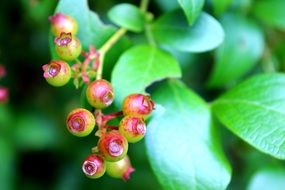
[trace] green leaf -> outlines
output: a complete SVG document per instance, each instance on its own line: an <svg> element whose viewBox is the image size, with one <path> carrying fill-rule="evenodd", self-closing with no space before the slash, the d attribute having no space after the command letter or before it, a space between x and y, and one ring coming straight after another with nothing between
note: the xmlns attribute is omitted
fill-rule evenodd
<svg viewBox="0 0 285 190"><path fill-rule="evenodd" d="M177 0L183 10L185 15L186 15L188 22L190 25L194 24L194 23L197 19L201 12L204 4L204 0Z"/></svg>
<svg viewBox="0 0 285 190"><path fill-rule="evenodd" d="M213 111L221 122L235 134L259 150L274 157L281 159L285 159L285 109L284 111L285 103L285 74L264 74L252 78L242 83L221 97L213 103Z"/></svg>
<svg viewBox="0 0 285 190"><path fill-rule="evenodd" d="M284 20L285 14L284 8L285 6L285 1L283 0L269 0L271 1L265 0L257 0L259 1L254 1L254 3L252 6L252 10L256 17L258 18L270 26L275 27L281 29L285 29L285 18Z"/></svg>
<svg viewBox="0 0 285 190"><path fill-rule="evenodd" d="M84 49L87 50L89 46L89 45L93 45L97 48L98 48L105 42L109 39L111 35L115 32L115 28L108 25L103 24L96 13L90 11L87 2L87 0L61 0L58 4L55 13L60 12L64 14L72 16L78 22L79 28L77 36L80 40L82 44ZM54 47L53 41L54 37L50 32L50 47L52 52L54 52L53 45ZM54 53L51 54L54 55Z"/></svg>
<svg viewBox="0 0 285 190"><path fill-rule="evenodd" d="M212 0L212 2L215 14L218 14L219 15L225 11L232 2L234 0Z"/></svg>
<svg viewBox="0 0 285 190"><path fill-rule="evenodd" d="M260 28L252 21L247 18L241 16L235 15L226 15L222 20L222 24L225 30L225 39L223 44L219 47L215 53L215 63L214 68L211 74L208 85L211 87L221 87L229 84L233 82L246 74L250 70L253 68L262 55L264 47L264 39L263 34Z"/></svg>
<svg viewBox="0 0 285 190"><path fill-rule="evenodd" d="M202 13L194 25L190 26L187 21L182 12L178 11L174 11L166 14L159 18L151 27L155 40L164 46L172 47L180 51L191 52L202 52L211 50L215 48L221 44L224 38L224 33L222 28L218 21L217 21L211 16L206 13Z"/></svg>
<svg viewBox="0 0 285 190"><path fill-rule="evenodd" d="M221 148L216 129L212 124L210 111L208 105L197 95L186 87L183 83L176 80L170 80L159 87L152 96L157 104L161 104L165 109L165 113L156 113L148 125L146 137L146 143L147 151L150 163L158 179L165 190L188 190L192 189L199 190L205 189L218 190L225 189L230 181L231 171L229 164Z"/></svg>
<svg viewBox="0 0 285 190"><path fill-rule="evenodd" d="M249 185L247 189L250 190L279 190L285 187L285 169L281 166L278 167L274 166L276 167L265 168L261 169L255 173L255 174L251 180Z"/></svg>
<svg viewBox="0 0 285 190"><path fill-rule="evenodd" d="M144 20L144 14L135 6L130 4L124 3L125 4L121 4L117 5L111 9L108 13L108 16L110 20L119 26L123 27L131 31L136 32L140 32L143 30L145 18Z"/></svg>
<svg viewBox="0 0 285 190"><path fill-rule="evenodd" d="M124 97L132 93L145 93L145 88L154 82L167 78L176 78L181 77L181 71L178 62L168 53L154 47L146 45L140 45L132 48L124 52L116 64L112 73L111 79L114 89L117 103L120 105Z"/></svg>

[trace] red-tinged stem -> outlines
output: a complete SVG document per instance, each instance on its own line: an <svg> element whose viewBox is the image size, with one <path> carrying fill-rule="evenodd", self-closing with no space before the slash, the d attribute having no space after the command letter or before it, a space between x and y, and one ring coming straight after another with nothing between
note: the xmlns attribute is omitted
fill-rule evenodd
<svg viewBox="0 0 285 190"><path fill-rule="evenodd" d="M103 114L101 110L95 110L94 114L96 119L97 127L98 125L98 130L95 134L95 135L100 137L102 134L106 132L106 129L112 129L110 130L117 129L118 129L118 126L110 126L106 125L108 121L109 121L123 115L123 113L122 111L116 112L106 115Z"/></svg>
<svg viewBox="0 0 285 190"><path fill-rule="evenodd" d="M105 123L109 122L108 121L116 118L123 115L123 113L124 112L121 111L117 112L105 115L102 115L102 121Z"/></svg>
<svg viewBox="0 0 285 190"><path fill-rule="evenodd" d="M112 130L117 130L118 128L118 126L113 126L108 125L104 126L104 128Z"/></svg>

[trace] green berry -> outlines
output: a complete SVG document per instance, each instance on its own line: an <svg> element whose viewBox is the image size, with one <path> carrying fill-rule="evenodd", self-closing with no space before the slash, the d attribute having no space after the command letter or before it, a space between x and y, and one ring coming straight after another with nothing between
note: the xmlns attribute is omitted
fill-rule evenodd
<svg viewBox="0 0 285 190"><path fill-rule="evenodd" d="M93 155L89 155L84 161L82 166L82 170L85 175L90 178L95 179L100 177L103 176L106 170L106 165L104 160L100 155L92 154Z"/></svg>
<svg viewBox="0 0 285 190"><path fill-rule="evenodd" d="M98 109L103 109L111 105L114 99L114 95L112 86L108 81L101 79L100 80L96 80L90 83L86 91L86 96L89 103L89 104Z"/></svg>
<svg viewBox="0 0 285 190"><path fill-rule="evenodd" d="M89 111L85 109L81 108L77 108L68 114L66 122L67 126L67 128L71 134L75 135L76 136L81 137L89 135L93 130L95 125L95 118L93 114Z"/></svg>
<svg viewBox="0 0 285 190"><path fill-rule="evenodd" d="M107 174L111 176L111 177L118 178L122 179L126 181L130 178L130 174L135 171L131 164L128 156L126 155L122 160L115 162L106 162L106 170Z"/></svg>
<svg viewBox="0 0 285 190"><path fill-rule="evenodd" d="M98 148L100 152L106 160L106 161L113 162L118 161L124 158L127 153L128 149L128 144L127 139L116 130L112 130L112 131L106 133L101 136L98 142Z"/></svg>
<svg viewBox="0 0 285 190"><path fill-rule="evenodd" d="M69 65L65 62L60 60L52 60L54 61L50 61L50 63L45 65L42 67L44 71L44 77L49 84L57 87L65 85L70 80L71 76L71 69Z"/></svg>
<svg viewBox="0 0 285 190"><path fill-rule="evenodd" d="M55 38L55 50L58 56L62 59L66 61L71 61L76 59L80 54L81 53L82 47L81 43L79 39L75 37L72 37L71 33L61 33L60 37Z"/></svg>
<svg viewBox="0 0 285 190"><path fill-rule="evenodd" d="M119 132L129 141L127 142L134 143L139 141L145 136L146 130L146 126L143 118L138 117L134 116L125 116L121 121L119 127Z"/></svg>

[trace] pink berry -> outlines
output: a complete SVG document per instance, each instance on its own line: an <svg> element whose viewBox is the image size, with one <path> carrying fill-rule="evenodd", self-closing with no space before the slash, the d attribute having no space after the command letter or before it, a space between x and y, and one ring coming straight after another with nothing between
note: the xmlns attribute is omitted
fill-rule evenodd
<svg viewBox="0 0 285 190"><path fill-rule="evenodd" d="M98 178L104 175L104 174L106 170L106 165L104 160L101 156L94 154L92 154L87 157L83 163L82 168L84 174L88 177L94 179Z"/></svg>
<svg viewBox="0 0 285 190"><path fill-rule="evenodd" d="M0 64L0 78L2 78L6 76L6 69L4 65Z"/></svg>
<svg viewBox="0 0 285 190"><path fill-rule="evenodd" d="M124 115L138 116L139 117L148 116L154 108L154 102L149 98L151 97L141 94L131 94L126 97L123 102L123 111Z"/></svg>
<svg viewBox="0 0 285 190"><path fill-rule="evenodd" d="M119 132L129 141L127 142L134 143L139 141L145 136L146 130L146 126L143 118L138 117L134 116L125 116L121 121L119 127Z"/></svg>
<svg viewBox="0 0 285 190"><path fill-rule="evenodd" d="M112 86L108 81L101 79L100 80L96 80L90 83L86 91L86 96L89 103L91 105L96 108L101 109L105 108L111 105L114 99L114 95Z"/></svg>
<svg viewBox="0 0 285 190"><path fill-rule="evenodd" d="M71 33L74 35L76 35L78 30L78 26L77 22L73 17L66 15L65 15L61 13L57 13L54 15L49 17L49 19L51 23L51 29L52 33L56 36L58 36L63 32L67 33Z"/></svg>
<svg viewBox="0 0 285 190"><path fill-rule="evenodd" d="M9 93L8 94L8 89L5 87L1 87L0 85L0 103L4 103L8 101Z"/></svg>
<svg viewBox="0 0 285 190"><path fill-rule="evenodd" d="M68 131L76 136L81 137L89 135L93 130L95 125L95 118L93 114L89 111L85 109L81 108L77 108L68 114L66 122Z"/></svg>
<svg viewBox="0 0 285 190"><path fill-rule="evenodd" d="M112 131L106 133L101 136L98 142L98 148L100 152L104 157L107 161L112 162L118 161L124 158L127 153L128 149L128 144L127 139L116 130L112 130Z"/></svg>

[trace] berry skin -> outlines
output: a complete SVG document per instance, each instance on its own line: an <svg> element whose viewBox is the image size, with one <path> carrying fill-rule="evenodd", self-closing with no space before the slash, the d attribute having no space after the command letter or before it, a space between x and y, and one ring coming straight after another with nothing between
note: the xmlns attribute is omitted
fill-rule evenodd
<svg viewBox="0 0 285 190"><path fill-rule="evenodd" d="M106 164L104 160L101 156L94 154L92 154L87 157L83 163L82 168L84 174L88 177L94 179L98 178L104 175L104 174L106 170Z"/></svg>
<svg viewBox="0 0 285 190"><path fill-rule="evenodd" d="M145 117L149 115L154 108L154 102L149 98L151 97L141 94L131 94L126 97L123 102L123 111L124 115L128 115L141 117Z"/></svg>
<svg viewBox="0 0 285 190"><path fill-rule="evenodd" d="M8 94L8 89L5 87L1 87L0 85L0 103L4 103L8 101L9 93Z"/></svg>
<svg viewBox="0 0 285 190"><path fill-rule="evenodd" d="M126 181L130 178L130 174L135 171L131 164L128 156L126 155L122 160L115 162L106 162L106 170L107 174L111 176L112 177L116 178L120 178Z"/></svg>
<svg viewBox="0 0 285 190"><path fill-rule="evenodd" d="M54 15L49 17L49 21L51 22L51 29L52 33L56 36L58 36L62 33L60 32L71 33L72 35L76 35L78 30L78 24L76 20L72 17L67 15L65 15L61 13L58 13Z"/></svg>
<svg viewBox="0 0 285 190"><path fill-rule="evenodd" d="M44 75L43 75L46 80L50 85L58 87L61 86L65 85L70 80L71 76L71 69L69 65L65 62L60 60L52 60L54 61L50 61L49 64L43 65Z"/></svg>
<svg viewBox="0 0 285 190"><path fill-rule="evenodd" d="M127 139L116 130L112 130L112 131L106 133L101 136L98 142L98 148L101 153L106 160L106 161L113 162L118 161L124 158L127 153L128 149L128 144Z"/></svg>
<svg viewBox="0 0 285 190"><path fill-rule="evenodd" d="M54 41L56 45L55 46L55 50L58 56L62 59L66 61L70 61L74 60L80 55L82 48L82 46L80 40L77 38L72 36L71 33L64 33L64 32L60 34L60 37L56 37Z"/></svg>
<svg viewBox="0 0 285 190"><path fill-rule="evenodd" d="M101 79L100 80L96 80L90 83L87 88L86 92L86 96L89 103L89 104L98 109L103 109L111 105L114 99L114 95L112 86L108 81Z"/></svg>
<svg viewBox="0 0 285 190"><path fill-rule="evenodd" d="M68 114L66 122L68 131L76 136L81 137L86 136L90 134L94 128L95 124L95 118L91 112L85 109L81 108L77 108Z"/></svg>
<svg viewBox="0 0 285 190"><path fill-rule="evenodd" d="M125 116L121 121L119 127L119 132L129 141L127 142L134 143L139 141L145 136L146 130L146 126L143 118L138 117L134 116Z"/></svg>

